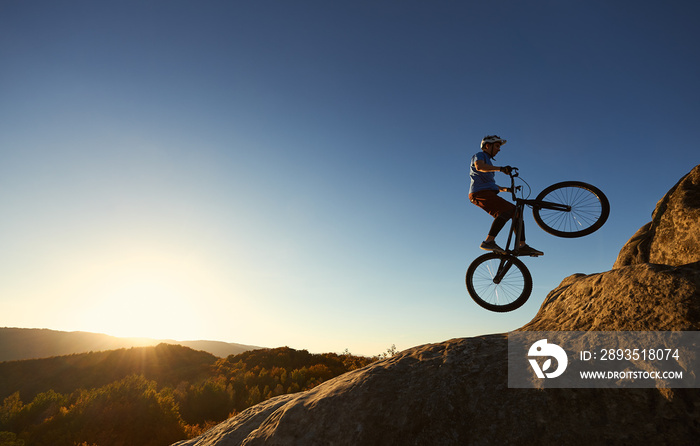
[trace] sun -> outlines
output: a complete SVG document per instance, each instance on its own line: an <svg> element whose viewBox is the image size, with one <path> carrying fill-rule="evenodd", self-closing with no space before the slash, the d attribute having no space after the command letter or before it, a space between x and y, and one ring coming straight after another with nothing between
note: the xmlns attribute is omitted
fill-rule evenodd
<svg viewBox="0 0 700 446"><path fill-rule="evenodd" d="M80 295L77 307L71 309L73 323L84 331L98 332L121 337L143 337L161 339L187 340L198 336L206 322L206 309L202 306L203 301L219 298L224 292L218 278L211 274L208 269L194 259L165 252L147 252L141 251L107 261L81 270L80 287L72 287L72 293Z"/></svg>
<svg viewBox="0 0 700 446"><path fill-rule="evenodd" d="M182 328L197 322L195 316L199 311L194 304L196 296L195 284L176 274L165 274L161 272L143 271L136 274L128 275L116 283L104 283L102 293L97 293L94 307L89 309L90 317L101 327L100 331L117 336L132 337L146 337L159 339L184 336L189 331Z"/></svg>

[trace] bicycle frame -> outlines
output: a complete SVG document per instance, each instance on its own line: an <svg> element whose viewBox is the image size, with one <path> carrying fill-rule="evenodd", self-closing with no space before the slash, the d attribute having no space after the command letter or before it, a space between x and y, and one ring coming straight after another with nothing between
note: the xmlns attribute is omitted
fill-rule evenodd
<svg viewBox="0 0 700 446"><path fill-rule="evenodd" d="M516 197L516 191L520 190L521 186L515 186L514 179L519 176L517 168L512 168L512 171L509 173L511 185L509 189L516 207L513 217L508 237L505 248L506 253L517 255L522 235L522 231L515 228L521 228L524 220L524 206L530 206L545 209L567 212L571 212L571 206L562 204L532 199L525 199ZM497 277L501 277L506 273L508 268L502 271L505 268L499 267L499 271ZM514 234L515 234L513 249L509 249L510 244Z"/></svg>

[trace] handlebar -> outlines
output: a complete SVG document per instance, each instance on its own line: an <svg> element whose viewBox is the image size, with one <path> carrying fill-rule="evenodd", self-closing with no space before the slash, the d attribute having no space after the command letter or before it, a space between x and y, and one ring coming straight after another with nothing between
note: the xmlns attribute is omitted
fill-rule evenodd
<svg viewBox="0 0 700 446"><path fill-rule="evenodd" d="M507 191L511 193L513 201L517 201L516 192L515 194L516 191L521 189L521 185L516 187L514 183L514 179L519 176L518 169L517 167L511 167L511 171L508 174L510 178L511 183L511 187L507 189L509 190Z"/></svg>

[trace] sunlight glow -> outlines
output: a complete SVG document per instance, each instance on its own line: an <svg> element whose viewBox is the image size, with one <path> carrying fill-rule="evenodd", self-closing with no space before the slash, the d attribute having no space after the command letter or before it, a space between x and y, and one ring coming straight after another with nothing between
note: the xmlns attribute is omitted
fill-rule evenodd
<svg viewBox="0 0 700 446"><path fill-rule="evenodd" d="M78 269L80 276L74 276L64 283L60 295L77 298L81 305L66 312L68 317L83 330L105 333L116 336L133 337L171 338L182 340L198 336L206 309L201 306L202 301L220 300L224 294L224 286L201 264L185 256L161 251L139 249L113 257L108 261L100 262L91 267Z"/></svg>
<svg viewBox="0 0 700 446"><path fill-rule="evenodd" d="M179 332L178 325L189 324L194 320L176 320L173 315L191 315L197 312L197 308L193 305L193 286L182 278L154 275L148 272L142 272L143 277L124 277L122 283L103 283L103 292L95 296L94 305L84 308L84 317L99 323L100 331L119 336L132 336L162 338Z"/></svg>

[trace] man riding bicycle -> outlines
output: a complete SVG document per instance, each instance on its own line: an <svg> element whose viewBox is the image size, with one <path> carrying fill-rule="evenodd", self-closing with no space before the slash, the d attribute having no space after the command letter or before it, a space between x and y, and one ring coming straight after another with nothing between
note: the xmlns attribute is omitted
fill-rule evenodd
<svg viewBox="0 0 700 446"><path fill-rule="evenodd" d="M495 238L508 221L513 218L516 208L514 204L498 196L498 192L507 192L508 188L498 186L495 181L495 172L499 171L507 174L511 173L512 168L508 166L499 167L492 164L492 160L495 160L495 155L499 153L501 148L507 141L496 135L488 135L481 141L481 151L473 156L470 163L470 179L469 200L474 204L483 209L492 216L494 220L486 238L480 245L480 249L501 253L506 251L496 244ZM522 225L517 229L520 233L520 241L517 251L517 255L528 256L539 256L545 254L529 246L525 243L524 227Z"/></svg>

